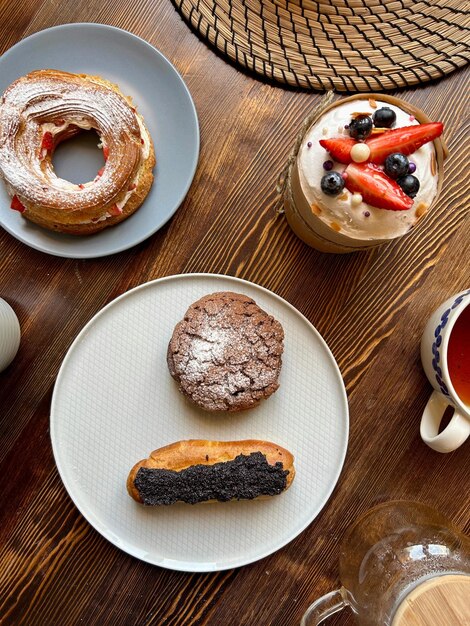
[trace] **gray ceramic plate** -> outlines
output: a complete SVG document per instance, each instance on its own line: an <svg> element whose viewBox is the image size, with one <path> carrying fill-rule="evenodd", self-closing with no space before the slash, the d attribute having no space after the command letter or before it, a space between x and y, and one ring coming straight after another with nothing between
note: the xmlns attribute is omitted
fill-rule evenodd
<svg viewBox="0 0 470 626"><path fill-rule="evenodd" d="M154 184L144 203L135 214L120 224L92 236L74 237L51 232L30 223L10 208L10 201L4 185L0 183L0 225L22 242L43 252L68 258L90 258L104 256L130 248L156 232L175 212L187 193L196 169L199 151L199 129L196 111L190 94L180 75L168 60L152 46L131 33L106 25L86 23L62 25L41 31L19 42L0 58L0 94L14 80L32 70L50 68L80 73L98 74L119 85L124 94L131 96L145 120L154 142L157 161ZM90 148L89 141L79 140L74 146L73 155L65 147L57 172L59 176L77 181L90 179L90 166L94 167L98 151Z"/></svg>

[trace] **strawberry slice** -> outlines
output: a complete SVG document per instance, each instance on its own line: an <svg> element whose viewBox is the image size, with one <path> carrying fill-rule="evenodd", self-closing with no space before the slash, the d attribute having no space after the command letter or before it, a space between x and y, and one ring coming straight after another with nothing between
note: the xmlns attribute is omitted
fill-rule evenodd
<svg viewBox="0 0 470 626"><path fill-rule="evenodd" d="M410 155L426 143L435 139L441 135L443 131L443 124L439 122L423 124L399 128L367 139L366 142L371 151L369 162L377 164L382 164L385 160L387 156L393 153L400 153L406 156Z"/></svg>
<svg viewBox="0 0 470 626"><path fill-rule="evenodd" d="M10 208L19 212L22 213L25 211L25 207L21 202L16 195L13 195L11 203Z"/></svg>
<svg viewBox="0 0 470 626"><path fill-rule="evenodd" d="M98 170L97 175L97 176L101 177L103 175L105 167L104 166Z"/></svg>
<svg viewBox="0 0 470 626"><path fill-rule="evenodd" d="M357 142L353 138L340 137L336 138L319 140L320 145L328 151L333 159L344 164L348 164L352 162L350 154L352 148Z"/></svg>
<svg viewBox="0 0 470 626"><path fill-rule="evenodd" d="M108 212L112 215L115 216L119 215L123 213L122 209L121 209L116 205L118 204L114 204L112 207L108 208Z"/></svg>
<svg viewBox="0 0 470 626"><path fill-rule="evenodd" d="M103 155L105 160L107 160L109 155L109 150L108 146L103 146Z"/></svg>
<svg viewBox="0 0 470 626"><path fill-rule="evenodd" d="M352 162L346 169L343 175L345 179L345 186L351 193L359 192L365 202L378 208L397 211L410 209L413 204L413 199L405 194L396 182L389 178L378 166L367 163L357 164Z"/></svg>
<svg viewBox="0 0 470 626"><path fill-rule="evenodd" d="M41 149L48 151L52 150L54 146L54 141L53 136L51 132L45 132L43 136L41 145Z"/></svg>

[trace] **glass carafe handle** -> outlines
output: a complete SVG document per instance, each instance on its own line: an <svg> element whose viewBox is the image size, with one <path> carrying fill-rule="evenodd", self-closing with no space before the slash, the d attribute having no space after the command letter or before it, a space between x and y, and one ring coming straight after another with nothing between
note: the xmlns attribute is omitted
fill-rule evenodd
<svg viewBox="0 0 470 626"><path fill-rule="evenodd" d="M326 594L314 602L307 610L302 619L300 626L316 626L335 613L341 610L348 605L347 601L345 599L345 592L344 588Z"/></svg>

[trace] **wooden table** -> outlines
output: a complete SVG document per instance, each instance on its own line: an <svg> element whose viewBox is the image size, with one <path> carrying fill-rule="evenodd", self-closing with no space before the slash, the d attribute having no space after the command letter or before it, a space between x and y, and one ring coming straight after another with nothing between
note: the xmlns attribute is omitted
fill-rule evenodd
<svg viewBox="0 0 470 626"><path fill-rule="evenodd" d="M379 502L401 497L428 502L447 513L461 529L468 525L468 443L453 454L441 455L427 448L419 438L419 420L431 389L420 366L419 340L428 315L447 297L470 286L468 200L469 119L465 115L469 73L463 70L429 86L397 93L445 124L450 156L447 163L445 190L433 215L414 233L379 250L344 256L323 254L306 247L290 230L283 216L277 214L275 180L284 163L301 122L320 96L265 84L235 69L197 39L167 0L87 2L40 0L18 3L0 1L0 39L2 52L28 34L60 23L86 21L109 23L134 32L160 49L179 69L195 100L201 127L201 152L198 170L189 194L172 220L154 236L131 250L99 260L64 260L31 249L0 231L0 294L16 309L22 328L22 343L16 360L0 377L1 446L0 451L0 624L33 626L96 625L227 625L294 626L313 599L338 586L338 547L343 534L357 515ZM188 272L213 272L239 276L273 290L300 310L326 339L341 368L349 396L351 425L349 449L339 484L321 514L299 537L270 557L235 570L203 575L173 572L145 564L125 554L106 541L82 518L64 489L53 460L49 434L49 408L54 381L67 349L84 324L109 301L135 286L157 277ZM332 618L330 624L352 624L351 617Z"/></svg>

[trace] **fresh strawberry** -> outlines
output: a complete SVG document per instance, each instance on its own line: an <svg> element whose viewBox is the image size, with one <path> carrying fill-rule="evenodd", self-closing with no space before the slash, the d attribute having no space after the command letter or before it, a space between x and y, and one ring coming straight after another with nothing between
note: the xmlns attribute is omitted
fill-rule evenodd
<svg viewBox="0 0 470 626"><path fill-rule="evenodd" d="M54 141L53 136L51 132L45 132L43 136L41 145L41 149L48 151L52 150L54 146Z"/></svg>
<svg viewBox="0 0 470 626"><path fill-rule="evenodd" d="M361 194L364 201L369 204L378 208L397 211L410 209L413 204L413 199L406 195L395 181L386 176L378 166L367 163L363 164L350 163L346 169L343 175L345 179L345 186L352 193L357 192Z"/></svg>
<svg viewBox="0 0 470 626"><path fill-rule="evenodd" d="M11 209L18 211L22 214L25 210L25 207L21 202L16 195L14 195L11 202Z"/></svg>
<svg viewBox="0 0 470 626"><path fill-rule="evenodd" d="M116 205L118 204L114 204L113 206L108 209L108 211L111 215L115 216L119 215L123 213L122 209L121 209Z"/></svg>
<svg viewBox="0 0 470 626"><path fill-rule="evenodd" d="M105 160L107 160L109 155L109 150L108 146L103 146L103 155Z"/></svg>
<svg viewBox="0 0 470 626"><path fill-rule="evenodd" d="M369 162L376 164L381 164L385 161L386 157L393 153L400 153L406 156L410 155L426 143L435 139L441 135L443 131L443 123L436 122L399 128L367 139L366 142L371 151Z"/></svg>
<svg viewBox="0 0 470 626"><path fill-rule="evenodd" d="M337 137L339 138L323 139L319 141L320 145L328 151L333 159L344 164L348 164L352 162L350 154L352 148L357 142L353 138L341 137Z"/></svg>

